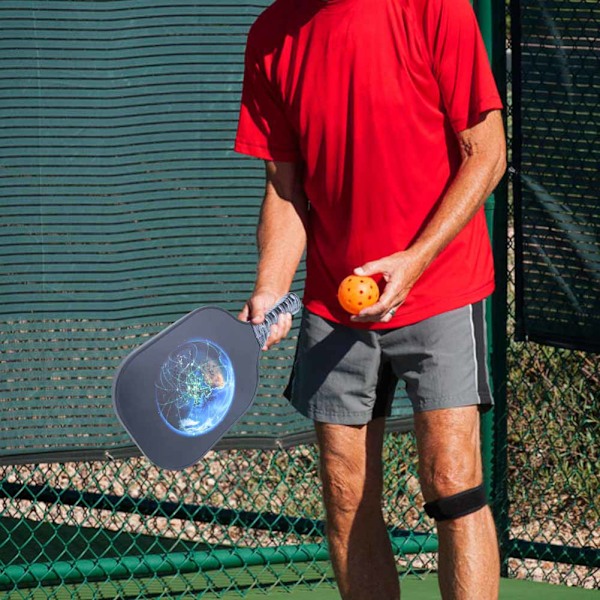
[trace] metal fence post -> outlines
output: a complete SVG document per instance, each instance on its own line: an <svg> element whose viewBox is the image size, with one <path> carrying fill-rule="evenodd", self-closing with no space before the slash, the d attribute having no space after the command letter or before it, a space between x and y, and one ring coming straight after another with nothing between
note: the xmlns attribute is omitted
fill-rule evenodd
<svg viewBox="0 0 600 600"><path fill-rule="evenodd" d="M503 575L506 575L506 556L508 535L506 445L507 433L506 382L507 265L507 192L506 177L487 201L485 208L495 260L496 276L496 292L487 300L488 358L491 369L491 383L495 401L493 410L482 416L481 422L483 467L486 490L491 499L500 545ZM475 11L501 96L506 100L505 12L503 0L474 0Z"/></svg>

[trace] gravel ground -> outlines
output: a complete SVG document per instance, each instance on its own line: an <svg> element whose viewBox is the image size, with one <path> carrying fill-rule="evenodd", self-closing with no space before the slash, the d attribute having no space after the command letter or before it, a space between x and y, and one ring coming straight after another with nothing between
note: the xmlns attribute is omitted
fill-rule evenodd
<svg viewBox="0 0 600 600"><path fill-rule="evenodd" d="M315 453L312 447L298 447L290 450L274 452L232 450L209 456L201 465L179 473L162 471L140 457L122 461L75 463L4 467L4 479L10 483L24 483L136 498L147 498L178 503L199 504L236 510L279 513L316 519L323 519ZM0 499L1 516L135 533L204 543L262 547L322 541L317 531L311 536L272 532L253 528L137 514L94 509L87 507L9 499ZM384 508L388 522L396 527L417 529L422 532L431 529L431 522L422 516L422 500L414 470L400 467L399 472L388 473ZM600 529L567 520L533 520L511 530L512 537L527 540L598 548L600 544ZM509 576L590 588L600 587L600 569L539 561L510 559ZM415 557L400 557L397 562L403 569L436 570L436 556L425 554Z"/></svg>

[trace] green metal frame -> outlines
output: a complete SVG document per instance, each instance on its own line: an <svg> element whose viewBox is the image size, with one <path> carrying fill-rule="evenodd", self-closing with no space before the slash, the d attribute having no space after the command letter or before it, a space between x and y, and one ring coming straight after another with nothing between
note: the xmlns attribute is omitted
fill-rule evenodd
<svg viewBox="0 0 600 600"><path fill-rule="evenodd" d="M161 577L191 573L216 571L246 567L284 564L296 565L328 560L329 556L328 549L321 544L303 544L255 549L216 550L197 552L172 552L165 556L161 554L138 557L102 558L94 560L60 561L30 565L27 569L19 566L12 566L5 569L0 574L0 589L10 589L16 583L20 589L39 586L79 583L83 581L105 581L108 573L111 580L156 576ZM393 549L396 555L414 554L437 551L437 537L425 534L412 534L411 538L391 537Z"/></svg>
<svg viewBox="0 0 600 600"><path fill-rule="evenodd" d="M504 177L486 203L486 213L494 255L496 275L495 292L487 301L488 346L491 383L495 404L490 412L482 416L482 456L486 489L491 500L498 533L503 566L507 561L508 511L508 491L506 487L506 438L507 430L506 383L507 281L506 277L508 256L506 243L508 232L508 193L507 178ZM506 67L505 38L506 32L505 5L503 0L474 0L474 6L501 98L506 98ZM504 118L506 127L506 112Z"/></svg>

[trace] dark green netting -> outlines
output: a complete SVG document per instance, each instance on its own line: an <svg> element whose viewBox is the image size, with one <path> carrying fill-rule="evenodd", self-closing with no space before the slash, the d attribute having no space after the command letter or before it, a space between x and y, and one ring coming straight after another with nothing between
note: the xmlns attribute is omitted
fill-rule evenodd
<svg viewBox="0 0 600 600"><path fill-rule="evenodd" d="M263 180L261 164L231 154L241 76L241 54L248 25L267 3L116 0L41 2L0 0L0 196L2 205L0 301L0 597L10 599L199 597L244 596L252 587L266 594L274 583L287 590L328 585L332 577L323 534L324 515L318 480L318 454L314 444L292 444L308 438L306 426L280 399L294 343L266 355L258 404L229 443L248 447L214 452L197 466L176 473L158 469L142 458L128 456L133 450L110 409L110 381L114 367L136 344L197 305L213 302L237 311L251 286L254 257L254 228ZM483 417L484 457L502 544L505 574L598 589L597 451L599 363L595 354L512 341L513 306L511 301L508 339L501 318L490 328L498 407ZM386 436L383 508L401 572L435 570L437 541L431 521L422 512L414 434ZM597 55L597 15L580 25L580 36ZM501 209L494 226L500 290L503 276ZM562 121L538 120L548 141L564 136ZM503 46L497 14L495 26L483 17L484 37ZM597 7L593 1L564 4L560 18ZM518 28L522 12L539 11L541 4L528 0L525 9L513 2L512 24ZM537 45L541 55L565 43L564 30ZM508 296L513 298L513 239L510 235ZM516 116L520 116L519 75L511 92ZM508 360L505 413L502 360ZM529 177L532 163L512 162ZM493 53L500 73L504 48ZM478 1L479 17L491 7ZM507 97L509 132L513 105ZM528 144L536 140L530 122Z"/></svg>
<svg viewBox="0 0 600 600"><path fill-rule="evenodd" d="M574 348L598 351L600 347L600 213L598 206L600 183L600 126L600 3L592 1L533 0L519 3L519 39L513 40L513 52L516 59L514 74L515 138L514 157L517 210L515 217L517 252L517 334L522 338Z"/></svg>
<svg viewBox="0 0 600 600"><path fill-rule="evenodd" d="M187 312L203 304L217 304L236 313L252 288L255 263L255 226L264 184L263 166L259 161L242 158L232 153L243 70L243 53L247 28L268 2L242 3L181 1L176 4L124 0L95 2L0 2L0 122L0 262L0 405L3 416L0 426L0 462L37 461L50 456L63 460L127 455L136 452L111 410L111 378L120 361L139 344ZM296 443L311 437L311 423L297 415L280 396L289 376L295 336L263 357L261 386L256 404L220 447L271 447ZM409 426L407 400L398 403L392 429ZM293 289L301 290L302 271Z"/></svg>
<svg viewBox="0 0 600 600"><path fill-rule="evenodd" d="M111 384L116 366L138 344L199 305L216 304L236 313L252 288L255 266L255 227L265 182L261 161L242 158L232 152L241 87L244 43L249 25L269 2L143 2L139 0L18 2L0 0L0 227L0 515L0 596L10 598L67 597L92 598L177 597L246 592L253 587L316 585L332 579L324 537L317 454L310 421L300 418L281 397L294 355L296 330L288 341L263 356L258 401L227 439L201 463L182 472L162 471L139 457L112 411ZM392 435L386 439L386 497L383 504L399 568L431 570L438 541L421 509L413 435ZM400 398L391 429L410 427L408 403ZM293 289L302 290L302 268Z"/></svg>
<svg viewBox="0 0 600 600"><path fill-rule="evenodd" d="M506 355L506 409L496 411L497 427L504 429L496 450L506 461L505 497L495 506L503 551L503 572L509 577L526 578L600 590L599 506L598 436L600 432L600 359L595 352L557 346L593 346L595 329L598 343L597 284L591 272L598 269L598 217L592 209L598 194L598 127L600 11L597 1L540 2L536 0L512 0L507 4L510 29L506 44L512 55L512 72L508 72L507 123L510 172L509 183L515 203L509 202L509 223L515 222L515 232L509 230L507 282L508 320ZM589 331L583 330L576 304L586 309Z"/></svg>

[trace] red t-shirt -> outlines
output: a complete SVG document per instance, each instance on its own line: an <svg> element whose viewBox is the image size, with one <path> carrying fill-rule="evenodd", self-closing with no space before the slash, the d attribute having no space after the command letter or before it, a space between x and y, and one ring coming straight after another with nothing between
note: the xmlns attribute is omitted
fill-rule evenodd
<svg viewBox="0 0 600 600"><path fill-rule="evenodd" d="M474 125L482 112L502 107L475 17L468 0L277 0L255 22L248 35L242 102L235 151L268 160L305 162L304 188L310 202L304 303L309 310L330 320L354 326L336 300L339 283L357 267L407 248L419 233L455 175L461 160L455 133ZM389 323L358 325L373 328L401 326L478 301L493 291L493 262L483 208L429 266Z"/></svg>

